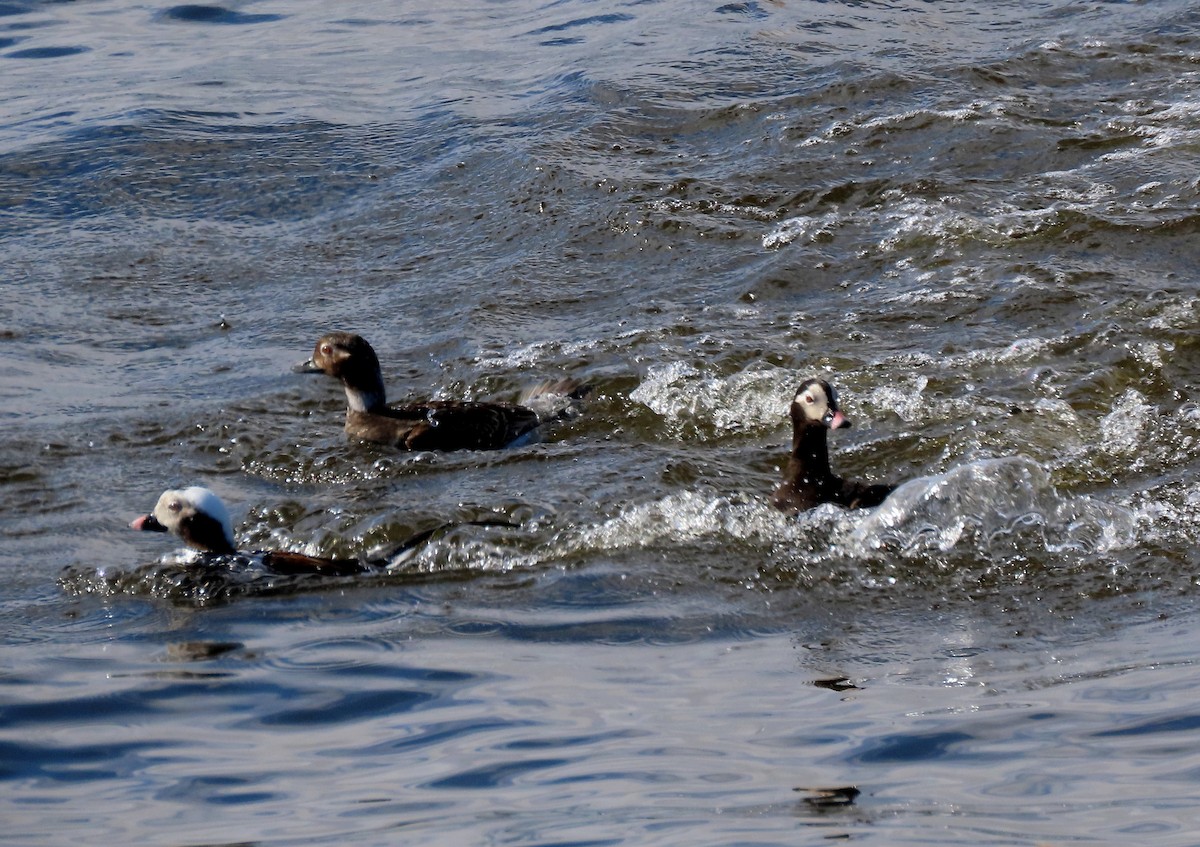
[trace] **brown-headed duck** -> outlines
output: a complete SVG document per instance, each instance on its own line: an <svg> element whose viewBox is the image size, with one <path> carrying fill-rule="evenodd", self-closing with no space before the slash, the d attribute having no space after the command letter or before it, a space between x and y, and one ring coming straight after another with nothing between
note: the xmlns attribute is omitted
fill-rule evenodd
<svg viewBox="0 0 1200 847"><path fill-rule="evenodd" d="M342 380L347 400L345 430L351 437L417 451L484 450L515 446L536 440L540 426L551 421L572 417L580 411L579 403L589 388L573 380L545 382L525 392L518 404L482 401L433 400L388 406L378 357L369 343L359 335L343 332L331 332L318 339L311 358L299 368L307 372L321 372Z"/></svg>

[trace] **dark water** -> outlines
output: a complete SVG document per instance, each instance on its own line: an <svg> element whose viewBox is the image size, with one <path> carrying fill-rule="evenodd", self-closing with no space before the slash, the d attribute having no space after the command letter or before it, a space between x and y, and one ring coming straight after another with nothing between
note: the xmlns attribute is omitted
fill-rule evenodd
<svg viewBox="0 0 1200 847"><path fill-rule="evenodd" d="M1200 843L1200 676L1194 662L1200 558L1200 299L1197 294L1200 8L1184 2L638 2L148 5L99 3L0 3L0 352L0 578L1 841L14 844L660 845ZM322 331L360 331L379 349L392 396L506 397L545 377L579 375L596 385L587 413L540 444L495 454L407 455L344 440L338 387L290 372ZM171 541L126 529L165 487L206 484L232 505L242 546L353 556L444 521L504 516L518 527L463 526L437 538L399 572L369 578L197 591ZM878 511L849 514L830 507L790 520L768 506L790 433L783 414L796 383L814 373L834 380L856 428L833 435L836 467L856 477L910 481Z"/></svg>

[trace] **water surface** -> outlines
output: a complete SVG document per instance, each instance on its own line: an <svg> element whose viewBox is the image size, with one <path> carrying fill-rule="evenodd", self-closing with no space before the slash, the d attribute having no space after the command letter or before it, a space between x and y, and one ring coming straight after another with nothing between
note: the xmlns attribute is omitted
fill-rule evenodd
<svg viewBox="0 0 1200 847"><path fill-rule="evenodd" d="M1196 122L1200 19L1190 3L599 3L355 4L354 10L279 3L148 5L102 2L0 4L0 280L0 506L3 510L0 763L8 844L818 844L832 839L895 844L1196 843L1195 585L1200 566ZM338 386L291 372L323 331L360 331L380 352L391 397L513 397L528 384L569 373L595 385L586 414L529 446L494 454L405 455L344 439ZM316 584L198 584L169 539L127 530L165 487L207 484L232 506L241 546L344 556L388 546L440 522L503 516L517 527L465 525L438 537L396 573ZM791 520L768 506L790 436L784 411L797 383L814 373L834 381L855 427L832 435L835 467L850 476L907 483L872 514L825 507Z"/></svg>

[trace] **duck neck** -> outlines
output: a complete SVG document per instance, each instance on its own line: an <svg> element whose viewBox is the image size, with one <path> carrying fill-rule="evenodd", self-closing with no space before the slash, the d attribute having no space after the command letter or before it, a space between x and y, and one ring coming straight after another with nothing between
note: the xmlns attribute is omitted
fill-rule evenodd
<svg viewBox="0 0 1200 847"><path fill-rule="evenodd" d="M236 549L223 523L207 514L199 513L180 521L178 534L188 545L203 552L221 555L235 553Z"/></svg>
<svg viewBox="0 0 1200 847"><path fill-rule="evenodd" d="M340 373L346 396L349 409L357 412L368 413L385 407L386 399L382 376L377 362L363 362L353 369Z"/></svg>
<svg viewBox="0 0 1200 847"><path fill-rule="evenodd" d="M374 389L366 389L345 383L344 387L349 409L358 412L366 413L374 411L386 405L384 390L381 384Z"/></svg>
<svg viewBox="0 0 1200 847"><path fill-rule="evenodd" d="M789 474L794 481L799 482L803 481L816 482L826 480L832 477L827 444L827 428L819 423L804 422L795 424L791 456L789 462Z"/></svg>

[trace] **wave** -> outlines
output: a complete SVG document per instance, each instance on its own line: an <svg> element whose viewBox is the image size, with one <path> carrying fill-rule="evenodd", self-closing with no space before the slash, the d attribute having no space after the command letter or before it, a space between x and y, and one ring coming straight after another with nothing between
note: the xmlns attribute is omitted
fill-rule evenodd
<svg viewBox="0 0 1200 847"><path fill-rule="evenodd" d="M959 573L958 582L977 583L985 579L1024 579L1028 568L1071 568L1082 562L1107 562L1107 556L1139 543L1140 514L1129 508L1087 496L1062 493L1052 482L1048 471L1029 457L1017 456L970 461L944 473L909 480L875 510L849 511L827 504L792 518L775 511L763 497L688 490L622 510L620 514L598 524L566 531L557 543L559 556L631 548L680 548L704 545L726 548L738 581L748 580L745 563L758 557L760 574L792 575L807 583L846 581L870 585L927 583L939 573Z"/></svg>
<svg viewBox="0 0 1200 847"><path fill-rule="evenodd" d="M688 582L712 580L744 584L786 581L837 588L846 584L871 586L1003 584L1025 580L1031 571L1101 567L1107 574L1119 552L1139 544L1144 515L1125 506L1057 490L1046 468L1026 456L973 460L943 473L908 480L875 510L849 511L828 504L792 518L776 511L763 496L700 489L675 492L653 501L628 505L612 518L555 528L553 520L533 519L520 526L497 528L458 526L391 567L347 577L279 575L256 565L257 557L238 554L216 562L193 556L171 556L153 564L129 570L78 567L67 570L59 580L64 590L81 595L113 596L121 594L151 596L199 606L235 597L374 585L467 580L485 574L534 574L549 569L584 567L631 550L668 551L662 567L690 569L699 549L718 553L701 574L688 572Z"/></svg>
<svg viewBox="0 0 1200 847"><path fill-rule="evenodd" d="M973 551L1002 556L1039 550L1048 553L1104 553L1133 546L1137 538L1137 518L1130 509L1084 496L1071 496L1060 493L1051 482L1048 471L1031 459L1018 456L974 461L938 475L918 478L902 485L888 499L849 531L843 544L845 553L865 557L885 551L911 557L933 551L945 552L968 545Z"/></svg>

